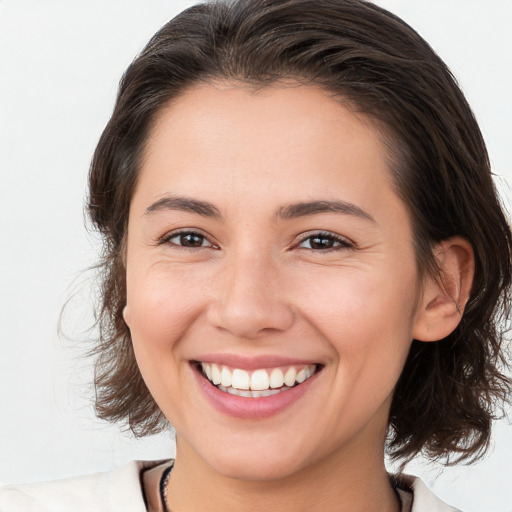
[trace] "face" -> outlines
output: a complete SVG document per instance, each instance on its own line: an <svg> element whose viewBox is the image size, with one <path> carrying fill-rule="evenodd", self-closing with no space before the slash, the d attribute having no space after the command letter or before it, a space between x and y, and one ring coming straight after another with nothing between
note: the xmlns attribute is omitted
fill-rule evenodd
<svg viewBox="0 0 512 512"><path fill-rule="evenodd" d="M269 479L287 476L318 464L376 457L381 459L392 392L405 362L416 322L420 288L407 209L394 192L391 175L378 133L365 118L356 116L317 87L282 85L255 91L237 85L219 84L195 86L160 112L148 139L140 176L131 204L127 243L127 305L125 313L140 370L151 393L177 432L178 458L195 458L220 474L247 479Z"/></svg>

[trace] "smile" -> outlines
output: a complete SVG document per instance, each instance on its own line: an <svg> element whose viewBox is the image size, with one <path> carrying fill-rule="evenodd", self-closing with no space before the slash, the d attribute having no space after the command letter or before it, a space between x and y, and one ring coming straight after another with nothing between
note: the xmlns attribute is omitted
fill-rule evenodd
<svg viewBox="0 0 512 512"><path fill-rule="evenodd" d="M212 363L202 362L198 364L202 371L203 376L221 391L236 396L258 398L274 395L288 390L306 381L314 374L317 369L317 365L313 364L299 367L294 366L270 368L266 369L258 369L251 371L229 367Z"/></svg>

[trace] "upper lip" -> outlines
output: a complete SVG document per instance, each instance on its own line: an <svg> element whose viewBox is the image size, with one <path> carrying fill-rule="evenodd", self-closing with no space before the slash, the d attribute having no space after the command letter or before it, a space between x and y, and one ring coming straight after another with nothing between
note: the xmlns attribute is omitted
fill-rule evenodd
<svg viewBox="0 0 512 512"><path fill-rule="evenodd" d="M236 354L204 354L194 359L198 362L213 363L239 369L250 370L289 366L305 366L315 364L321 364L317 361L293 358L277 355L268 355L246 356Z"/></svg>

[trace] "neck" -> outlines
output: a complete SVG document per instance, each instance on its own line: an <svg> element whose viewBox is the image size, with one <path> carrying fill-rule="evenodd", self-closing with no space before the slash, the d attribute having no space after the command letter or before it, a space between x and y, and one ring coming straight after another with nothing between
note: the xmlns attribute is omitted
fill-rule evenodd
<svg viewBox="0 0 512 512"><path fill-rule="evenodd" d="M398 497L392 488L384 465L382 450L353 450L352 456L347 453L335 453L287 476L272 480L240 480L220 474L200 459L187 443L177 440L177 455L172 475L169 481L168 494L169 505L173 512L203 512L207 503L209 512L249 511L254 512L273 510L284 512L308 512L312 510L321 510L325 512L365 512L369 510L381 512L398 512L400 508Z"/></svg>

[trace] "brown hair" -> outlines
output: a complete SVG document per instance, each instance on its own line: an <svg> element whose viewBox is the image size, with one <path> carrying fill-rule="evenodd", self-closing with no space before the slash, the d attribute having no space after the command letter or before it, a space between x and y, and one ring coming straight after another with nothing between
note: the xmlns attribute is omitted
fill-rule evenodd
<svg viewBox="0 0 512 512"><path fill-rule="evenodd" d="M418 264L422 272L435 272L432 244L458 234L473 245L476 267L472 292L459 326L446 339L433 343L414 342L395 391L389 419L388 449L393 457L408 459L421 451L433 458L476 459L488 446L491 421L498 405L509 397L510 382L502 372L506 365L503 329L510 316L511 234L493 185L486 148L475 118L448 68L423 39L402 20L374 4L358 0L239 0L196 5L179 14L159 31L129 67L121 81L114 112L99 141L90 170L89 214L105 240L101 266L102 302L99 313L100 338L96 351L96 409L99 417L113 421L125 420L139 437L165 428L167 422L151 397L137 368L129 333L121 314L126 301L125 276L122 255L130 202L139 170L139 161L152 120L161 107L196 82L224 79L263 86L284 78L319 85L369 117L384 131L397 192L408 206L413 223Z"/></svg>

